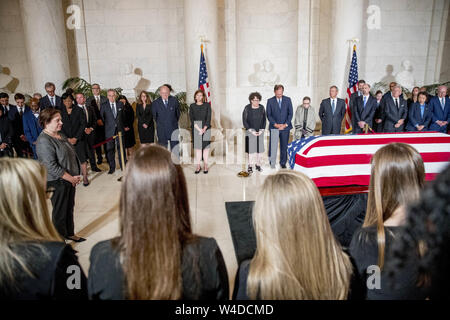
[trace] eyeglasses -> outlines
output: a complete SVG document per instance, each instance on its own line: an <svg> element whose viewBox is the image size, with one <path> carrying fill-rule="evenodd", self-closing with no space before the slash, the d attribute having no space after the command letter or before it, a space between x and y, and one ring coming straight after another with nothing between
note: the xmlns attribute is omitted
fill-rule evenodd
<svg viewBox="0 0 450 320"><path fill-rule="evenodd" d="M46 191L47 199L51 199L55 191L55 188L53 187L48 187Z"/></svg>

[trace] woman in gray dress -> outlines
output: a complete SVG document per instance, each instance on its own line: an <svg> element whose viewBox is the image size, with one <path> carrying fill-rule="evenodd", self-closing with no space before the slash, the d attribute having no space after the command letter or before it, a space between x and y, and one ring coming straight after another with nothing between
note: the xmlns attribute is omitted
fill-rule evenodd
<svg viewBox="0 0 450 320"><path fill-rule="evenodd" d="M244 108L243 115L243 125L247 131L245 141L245 150L248 155L249 159L248 172L250 173L254 172L252 166L255 165L256 170L260 172L262 171L261 164L262 155L264 152L264 132L266 125L266 115L264 106L260 104L262 97L258 92L254 92L249 95L250 103Z"/></svg>
<svg viewBox="0 0 450 320"><path fill-rule="evenodd" d="M39 116L39 122L43 130L39 136L36 143L36 152L39 160L47 169L47 185L48 189L53 188L54 190L51 200L52 204L52 220L58 232L66 239L78 242L86 240L74 234L74 223L73 216L75 201L75 186L81 182L81 164L77 157L73 146L65 135L60 132L62 128L61 114L59 110L54 108L47 108L42 110Z"/></svg>
<svg viewBox="0 0 450 320"><path fill-rule="evenodd" d="M192 140L195 152L196 153L195 162L197 166L195 174L199 173L201 169L200 163L203 154L204 168L204 174L208 174L208 161L209 147L211 138L211 134L210 130L211 126L211 108L210 104L206 102L206 96L204 91L199 89L194 93L194 99L196 102L190 105L189 111L192 133Z"/></svg>

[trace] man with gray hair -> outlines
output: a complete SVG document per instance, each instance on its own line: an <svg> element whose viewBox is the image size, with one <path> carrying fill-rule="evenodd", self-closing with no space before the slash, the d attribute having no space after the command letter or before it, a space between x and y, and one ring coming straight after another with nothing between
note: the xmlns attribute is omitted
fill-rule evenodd
<svg viewBox="0 0 450 320"><path fill-rule="evenodd" d="M392 97L386 97L382 102L382 119L384 124L384 128L383 132L403 132L405 128L405 120L407 117L407 101L403 98L402 93L402 88L398 85L394 85L392 92Z"/></svg>
<svg viewBox="0 0 450 320"><path fill-rule="evenodd" d="M447 94L447 87L443 85L438 87L438 95L434 97L430 100L430 105L432 109L432 124L429 129L432 131L437 131L445 133L447 132L448 125L450 121L450 100Z"/></svg>

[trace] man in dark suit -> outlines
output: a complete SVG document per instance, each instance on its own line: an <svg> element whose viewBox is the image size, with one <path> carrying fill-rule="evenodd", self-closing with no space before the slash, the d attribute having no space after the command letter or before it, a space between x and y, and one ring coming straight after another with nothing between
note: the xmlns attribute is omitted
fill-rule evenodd
<svg viewBox="0 0 450 320"><path fill-rule="evenodd" d="M33 152L33 158L37 160L36 147L36 142L43 128L40 127L38 119L40 111L39 104L39 100L33 97L30 102L30 108L24 113L23 118L23 123L24 133L31 148Z"/></svg>
<svg viewBox="0 0 450 320"><path fill-rule="evenodd" d="M446 133L448 125L450 121L450 100L447 94L447 86L438 86L438 95L431 99L430 104L432 111L433 116L432 117L432 123L429 130L436 131Z"/></svg>
<svg viewBox="0 0 450 320"><path fill-rule="evenodd" d="M101 118L100 113L100 109L101 105L107 102L109 100L104 96L100 95L101 89L99 84L95 83L92 86L92 90L93 96L89 97L86 102L87 105L92 107L96 113L97 123L97 127L94 132L95 138L95 144L99 143L105 140L105 131L104 124ZM97 164L101 164L103 161L102 150L102 146L95 148L97 156ZM103 145L103 150L106 156L106 145Z"/></svg>
<svg viewBox="0 0 450 320"><path fill-rule="evenodd" d="M372 127L373 119L376 110L378 106L376 98L370 94L370 84L364 83L362 90L362 95L356 98L355 102L354 113L352 116L355 120L356 126L354 129L354 133L363 133L366 125Z"/></svg>
<svg viewBox="0 0 450 320"><path fill-rule="evenodd" d="M86 127L84 130L85 139L87 143L89 159L91 170L95 172L101 172L101 170L97 167L95 159L95 153L92 147L95 143L95 130L97 127L97 119L94 107L87 105L85 97L83 93L76 93L76 100L77 104L83 111L84 115L86 118Z"/></svg>
<svg viewBox="0 0 450 320"><path fill-rule="evenodd" d="M3 115L8 117L9 120L12 121L14 120L17 112L17 110L16 106L9 104L9 96L7 93L3 92L1 92L0 95L0 109L1 107L3 111Z"/></svg>
<svg viewBox="0 0 450 320"><path fill-rule="evenodd" d="M118 134L120 130L123 134L122 115L122 110L123 106L122 102L116 100L116 93L114 89L109 89L107 93L108 101L102 104L100 110L100 115L105 127L105 133L106 139ZM116 138L106 144L106 155L110 168L108 174L114 174L116 166L115 157L115 150L117 145L119 157L119 163L122 170L124 168L122 163L121 154L121 147L120 142L118 138ZM124 152L124 158L126 162L126 155Z"/></svg>
<svg viewBox="0 0 450 320"><path fill-rule="evenodd" d="M13 136L13 142L14 148L18 157L27 157L31 155L32 151L26 137L24 133L23 121L23 117L24 113L28 111L29 107L25 105L25 97L22 93L17 93L14 97L16 104L16 110L14 119L12 121L14 131Z"/></svg>
<svg viewBox="0 0 450 320"><path fill-rule="evenodd" d="M269 122L270 137L269 150L269 157L270 167L274 170L277 156L278 141L280 144L280 165L282 169L286 168L287 156L287 148L290 132L292 128L293 108L291 100L289 97L283 95L284 91L284 85L275 85L274 90L275 96L267 100L266 111Z"/></svg>
<svg viewBox="0 0 450 320"><path fill-rule="evenodd" d="M345 115L346 110L345 103L344 99L337 98L338 90L337 86L332 85L329 90L330 98L325 99L321 102L319 110L319 116L322 122L322 135L340 134L342 121Z"/></svg>
<svg viewBox="0 0 450 320"><path fill-rule="evenodd" d="M61 97L56 95L55 92L55 87L54 83L48 81L45 85L45 90L47 93L47 95L41 98L39 103L40 107L40 110L44 110L45 108L52 107L61 110L62 106L62 102Z"/></svg>
<svg viewBox="0 0 450 320"><path fill-rule="evenodd" d="M408 114L408 122L406 127L407 131L418 131L423 132L428 131L432 120L432 109L429 104L426 104L427 95L423 92L419 92L417 99L417 102L413 103L410 107Z"/></svg>
<svg viewBox="0 0 450 320"><path fill-rule="evenodd" d="M356 105L356 99L362 95L363 87L366 81L362 79L358 81L358 90L350 95L349 107L352 117L351 116L352 128L352 132L353 134L360 133L358 129L358 125L356 120L354 116Z"/></svg>
<svg viewBox="0 0 450 320"><path fill-rule="evenodd" d="M382 120L384 123L383 128L383 132L403 132L405 128L405 121L407 118L407 101L403 98L402 94L402 90L400 86L396 85L393 89L391 98L387 96L382 100Z"/></svg>
<svg viewBox="0 0 450 320"><path fill-rule="evenodd" d="M177 99L170 95L171 88L167 85L162 85L159 89L160 97L152 103L152 111L157 127L158 144L167 147L170 141L170 149L173 153L173 150L179 144L179 130L178 121L180 117L180 107ZM178 157L178 151L175 149L175 156Z"/></svg>

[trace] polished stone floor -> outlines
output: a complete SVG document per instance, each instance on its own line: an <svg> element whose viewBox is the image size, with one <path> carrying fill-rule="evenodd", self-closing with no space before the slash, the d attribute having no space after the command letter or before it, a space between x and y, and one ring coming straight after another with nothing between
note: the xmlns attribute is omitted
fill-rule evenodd
<svg viewBox="0 0 450 320"><path fill-rule="evenodd" d="M273 171L267 166L263 166L263 173L253 173L252 177L244 178L237 177L237 173L242 169L242 165L211 165L208 174L194 174L195 165L183 165L185 175L187 180L192 222L194 233L203 236L216 238L226 263L230 285L230 295L233 289L235 274L238 268L225 208L225 202L232 201L254 200L258 189L266 176ZM75 230L78 235L87 238L87 241L80 243L72 243L74 249L78 251L79 260L86 274L89 269L89 255L92 248L97 242L114 237L118 235L118 206L121 184L117 180L121 175L120 170L111 176L107 174L107 164L103 163L100 167L105 171L91 175L91 183L87 188L82 185L77 186L75 212L74 211Z"/></svg>

